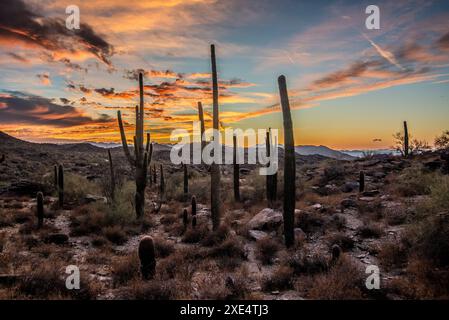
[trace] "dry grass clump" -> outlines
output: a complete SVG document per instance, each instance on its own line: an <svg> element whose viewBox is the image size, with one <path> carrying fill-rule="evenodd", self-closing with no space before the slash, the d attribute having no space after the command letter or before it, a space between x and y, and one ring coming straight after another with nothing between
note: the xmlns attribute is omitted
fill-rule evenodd
<svg viewBox="0 0 449 320"><path fill-rule="evenodd" d="M278 241L269 237L266 237L256 242L256 256L262 263L267 265L272 263L274 258L276 258L277 254L281 247L281 246Z"/></svg>
<svg viewBox="0 0 449 320"><path fill-rule="evenodd" d="M296 215L295 220L295 227L301 228L306 234L322 231L324 225L325 225L326 221L325 217L321 214L317 212L309 212L303 211Z"/></svg>
<svg viewBox="0 0 449 320"><path fill-rule="evenodd" d="M121 245L125 243L127 239L126 233L125 232L122 227L118 226L108 226L110 227L105 227L102 229L102 233L106 239L107 239L111 242L117 245Z"/></svg>
<svg viewBox="0 0 449 320"><path fill-rule="evenodd" d="M185 232L182 238L182 242L187 243L198 243L204 239L208 234L209 230L206 225L198 225L195 227L189 227Z"/></svg>
<svg viewBox="0 0 449 320"><path fill-rule="evenodd" d="M368 222L358 228L357 232L361 237L366 238L380 238L383 234L384 232L382 227L380 224L376 224L371 222Z"/></svg>
<svg viewBox="0 0 449 320"><path fill-rule="evenodd" d="M390 270L394 268L400 268L404 266L407 261L408 255L407 249L403 243L398 243L390 241L382 245L382 246L378 254L378 258L381 263L381 265Z"/></svg>
<svg viewBox="0 0 449 320"><path fill-rule="evenodd" d="M131 281L131 280L135 279L139 277L139 269L140 263L138 258L136 254L128 254L130 255L115 258L112 262L112 273L113 283L115 287L120 285L124 285Z"/></svg>
<svg viewBox="0 0 449 320"><path fill-rule="evenodd" d="M175 250L174 244L170 241L166 240L162 238L155 238L154 240L155 250L156 256L159 258L164 258L168 256L174 252Z"/></svg>
<svg viewBox="0 0 449 320"><path fill-rule="evenodd" d="M307 250L303 250L288 256L284 262L283 260L283 264L290 266L293 270L295 275L305 274L306 275L310 275L324 272L328 270L328 260L326 256L316 253L312 254L306 251Z"/></svg>
<svg viewBox="0 0 449 320"><path fill-rule="evenodd" d="M431 188L436 178L436 173L423 173L421 166L412 166L412 167L404 169L402 173L396 178L394 185L394 191L401 196L408 197L419 195L426 195L431 192Z"/></svg>
<svg viewBox="0 0 449 320"><path fill-rule="evenodd" d="M280 265L269 277L267 277L263 280L262 287L263 291L272 291L279 290L277 291L292 289L293 287L293 281L294 271L292 267Z"/></svg>
<svg viewBox="0 0 449 320"><path fill-rule="evenodd" d="M308 292L307 298L325 300L341 300L360 299L363 297L362 292L362 287L364 284L364 274L351 259L343 255L338 261L328 272L314 276L312 280L313 285Z"/></svg>
<svg viewBox="0 0 449 320"><path fill-rule="evenodd" d="M176 282L173 280L149 280L151 281L133 280L129 286L122 289L120 296L121 299L139 300L172 300L177 298L177 293Z"/></svg>
<svg viewBox="0 0 449 320"><path fill-rule="evenodd" d="M230 230L228 226L224 224L221 224L217 230L215 231L210 232L201 242L202 245L210 247L219 245L221 243L228 237L229 233Z"/></svg>
<svg viewBox="0 0 449 320"><path fill-rule="evenodd" d="M81 275L79 290L71 290L67 289L65 283L67 275L63 264L55 262L48 262L35 265L24 277L19 280L16 289L17 298L46 299L96 299L100 289Z"/></svg>
<svg viewBox="0 0 449 320"><path fill-rule="evenodd" d="M355 241L350 237L342 232L337 232L339 233L334 233L327 236L326 239L328 241L330 248L334 245L338 245L341 249L345 251L353 249Z"/></svg>
<svg viewBox="0 0 449 320"><path fill-rule="evenodd" d="M67 172L64 176L64 197L67 202L80 202L88 194L96 194L100 188L95 182L90 181L86 178L80 175L73 173Z"/></svg>

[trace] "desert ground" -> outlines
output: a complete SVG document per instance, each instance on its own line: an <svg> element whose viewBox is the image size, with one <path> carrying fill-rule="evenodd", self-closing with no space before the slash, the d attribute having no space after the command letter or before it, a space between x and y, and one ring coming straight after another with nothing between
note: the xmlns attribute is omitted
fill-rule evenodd
<svg viewBox="0 0 449 320"><path fill-rule="evenodd" d="M295 244L288 248L284 245L282 220L283 178L283 154L281 149L276 200L267 202L266 177L259 175L257 165L240 166L240 201L235 200L233 194L233 166L221 165L221 225L213 232L210 214L210 176L207 166L187 165L188 191L183 188L184 168L170 163L168 146L155 144L148 176L144 216L137 219L134 208L134 176L121 147L110 149L113 163L114 191L111 195L111 175L107 150L88 144L56 145L25 142L0 133L0 152L6 156L0 165L0 299L7 299L369 299L437 299L449 297L449 216L447 211L449 200L449 165L447 153L443 151L425 152L407 157L387 155L367 155L361 159L337 160L319 156L296 156L296 200L294 222ZM151 236L154 242L156 265L154 275L148 279L142 279L138 252L139 242L145 236ZM80 290L68 290L65 285L67 265L76 265L82 273ZM378 266L380 273L380 288L369 290L366 286L366 268L370 265ZM62 164L64 175L64 204L60 206L54 168ZM44 208L43 225L39 228L37 214L37 192L42 192ZM361 171L364 179L364 189L360 190ZM196 201L196 208L192 209L192 196ZM161 189L161 166L164 171Z"/></svg>

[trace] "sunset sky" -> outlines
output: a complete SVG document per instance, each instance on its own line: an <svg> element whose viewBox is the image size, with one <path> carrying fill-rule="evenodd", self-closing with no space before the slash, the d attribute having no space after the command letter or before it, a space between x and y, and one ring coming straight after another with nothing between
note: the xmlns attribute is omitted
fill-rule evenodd
<svg viewBox="0 0 449 320"><path fill-rule="evenodd" d="M434 138L449 126L449 1L408 1L192 0L87 0L83 1L29 0L0 0L0 130L20 138L32 141L64 142L73 141L116 142L120 140L116 116L117 110L123 111L129 132L128 138L132 138L134 107L138 102L137 73L142 69L145 74L146 128L157 142L167 142L172 129L191 128L191 121L197 120L197 102L202 100L206 113L207 126L211 125L210 43L216 45L220 86L220 114L223 127L242 128L283 128L276 78L283 73L287 78L297 145L324 145L338 149L387 148L393 144L392 134L401 129L403 119L407 120L412 136L433 143ZM71 31L65 27L67 5L78 5L81 12L81 30ZM380 9L380 30L367 30L365 26L365 7L375 3Z"/></svg>

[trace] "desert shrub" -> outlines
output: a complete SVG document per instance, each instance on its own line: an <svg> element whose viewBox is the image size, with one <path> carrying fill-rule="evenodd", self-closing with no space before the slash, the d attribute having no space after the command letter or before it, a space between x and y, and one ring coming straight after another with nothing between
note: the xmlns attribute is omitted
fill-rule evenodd
<svg viewBox="0 0 449 320"><path fill-rule="evenodd" d="M219 264L223 269L228 269L232 270L241 265L241 260L246 258L246 253L244 249L243 245L240 239L236 237L229 237L216 247L211 249L208 254L211 257L215 258Z"/></svg>
<svg viewBox="0 0 449 320"><path fill-rule="evenodd" d="M173 243L162 238L155 238L154 240L155 248L155 252L157 257L164 258L168 256L174 252L175 250L174 245Z"/></svg>
<svg viewBox="0 0 449 320"><path fill-rule="evenodd" d="M310 254L306 251L300 251L302 252L297 252L292 255L288 256L286 260L283 264L290 266L293 270L295 275L304 274L309 274L307 275L313 274L320 273L328 270L328 261L325 256L317 254Z"/></svg>
<svg viewBox="0 0 449 320"><path fill-rule="evenodd" d="M409 197L419 195L425 195L431 193L431 187L435 181L436 175L435 173L423 173L421 167L416 166L412 166L412 167L404 169L402 173L398 176L395 182L395 188L397 193L402 196Z"/></svg>
<svg viewBox="0 0 449 320"><path fill-rule="evenodd" d="M330 235L326 238L329 243L330 248L334 245L338 245L341 249L345 250L349 250L353 248L354 246L354 240L346 234L339 232L340 233L335 233Z"/></svg>
<svg viewBox="0 0 449 320"><path fill-rule="evenodd" d="M361 288L364 284L364 274L350 258L342 256L334 266L327 272L323 274L319 274L313 277L313 281L314 285L309 289L308 298L325 300L360 299L362 298L362 293Z"/></svg>
<svg viewBox="0 0 449 320"><path fill-rule="evenodd" d="M279 243L275 240L269 237L266 237L256 242L256 255L259 260L264 264L271 264L273 260L276 256L281 247Z"/></svg>
<svg viewBox="0 0 449 320"><path fill-rule="evenodd" d="M389 242L383 244L378 254L378 258L382 265L386 268L391 269L396 267L401 268L407 261L408 256L407 249L403 243Z"/></svg>
<svg viewBox="0 0 449 320"><path fill-rule="evenodd" d="M342 230L345 228L346 224L346 218L343 216L339 214L335 214L330 217L329 222L328 220L326 224L328 227L328 229Z"/></svg>
<svg viewBox="0 0 449 320"><path fill-rule="evenodd" d="M210 246L215 246L223 242L227 237L229 233L229 227L224 224L221 224L217 230L215 231L210 232L201 242L202 245L212 247Z"/></svg>
<svg viewBox="0 0 449 320"><path fill-rule="evenodd" d="M382 228L381 225L370 222L366 223L358 228L357 232L361 237L366 238L380 238L383 234L384 233Z"/></svg>
<svg viewBox="0 0 449 320"><path fill-rule="evenodd" d="M296 227L297 227L301 228L304 232L309 233L313 233L318 231L322 229L322 228L326 222L326 219L320 214L316 212L308 212L302 211L300 214L296 215L295 223Z"/></svg>
<svg viewBox="0 0 449 320"><path fill-rule="evenodd" d="M13 225L15 221L14 218L13 214L9 211L4 210L0 208L0 228L9 227Z"/></svg>
<svg viewBox="0 0 449 320"><path fill-rule="evenodd" d="M262 288L264 291L285 290L293 288L293 279L294 271L291 267L285 266L279 266L271 275L263 279Z"/></svg>
<svg viewBox="0 0 449 320"><path fill-rule="evenodd" d="M0 235L0 253L2 252L7 240L6 239L6 234L5 232L1 232Z"/></svg>
<svg viewBox="0 0 449 320"><path fill-rule="evenodd" d="M123 230L123 228L119 226L108 226L110 227L105 227L102 229L102 233L106 239L107 239L111 242L117 245L120 245L125 243L127 239L126 234Z"/></svg>
<svg viewBox="0 0 449 320"><path fill-rule="evenodd" d="M84 198L88 194L95 194L98 192L99 188L97 184L80 175L73 173L64 173L64 195L65 199L69 202L77 202Z"/></svg>
<svg viewBox="0 0 449 320"><path fill-rule="evenodd" d="M324 168L323 173L323 175L321 179L321 185L325 185L332 181L339 181L344 179L345 175L345 170L344 166L340 163L336 161L329 161Z"/></svg>
<svg viewBox="0 0 449 320"><path fill-rule="evenodd" d="M384 210L385 218L387 223L392 226L396 225L400 225L406 222L407 218L407 214L405 209L401 207L391 207L393 208L388 208Z"/></svg>
<svg viewBox="0 0 449 320"><path fill-rule="evenodd" d="M125 299L142 300L170 300L176 298L176 282L172 280L163 280L139 281L137 280L132 282L130 286L122 290L121 298Z"/></svg>
<svg viewBox="0 0 449 320"><path fill-rule="evenodd" d="M131 280L139 277L139 269L140 263L138 258L136 254L131 254L127 256L115 258L112 262L112 277L114 286L127 284Z"/></svg>
<svg viewBox="0 0 449 320"><path fill-rule="evenodd" d="M98 293L98 288L81 275L80 284L80 290L67 290L65 283L65 269L62 264L50 262L35 265L33 269L18 281L17 292L21 297L25 297L33 299L65 299L69 298L76 299L95 299Z"/></svg>
<svg viewBox="0 0 449 320"><path fill-rule="evenodd" d="M195 175L191 180L190 178L189 188L189 192L196 197L197 201L197 203L205 203L209 201L210 193L210 177L208 176L203 176ZM184 185L181 182L180 186Z"/></svg>
<svg viewBox="0 0 449 320"><path fill-rule="evenodd" d="M246 183L241 186L241 197L242 201L249 201L253 203L261 201L265 199L266 191L266 177L259 174L258 170L253 170L250 174L246 176ZM279 180L278 183L279 186Z"/></svg>
<svg viewBox="0 0 449 320"><path fill-rule="evenodd" d="M209 231L206 225L198 225L194 228L191 228L191 227L187 229L182 238L183 243L197 243L204 239L207 235Z"/></svg>
<svg viewBox="0 0 449 320"><path fill-rule="evenodd" d="M121 225L128 224L134 222L136 218L133 204L134 202L135 186L134 182L129 181L122 183L121 188L116 189L114 201L108 206L106 213L107 213L106 218L108 223L112 225L116 225L117 224Z"/></svg>

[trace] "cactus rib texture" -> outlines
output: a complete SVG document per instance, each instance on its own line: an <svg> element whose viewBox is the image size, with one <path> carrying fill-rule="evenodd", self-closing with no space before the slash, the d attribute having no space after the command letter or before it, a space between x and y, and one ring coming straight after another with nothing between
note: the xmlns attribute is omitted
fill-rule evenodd
<svg viewBox="0 0 449 320"><path fill-rule="evenodd" d="M296 172L296 164L294 146L293 126L292 123L290 107L285 76L281 75L278 79L278 81L283 118L285 154L284 159L284 189L283 210L284 232L285 243L287 247L291 247L294 243L294 219L296 184L295 186Z"/></svg>

